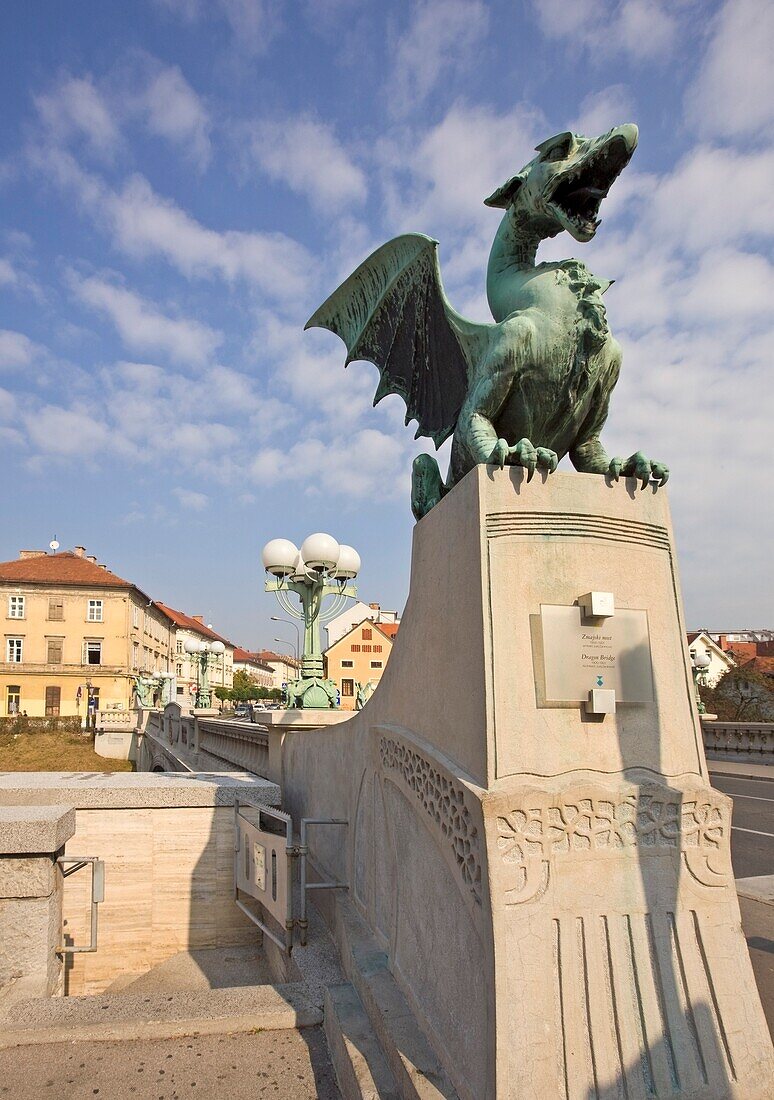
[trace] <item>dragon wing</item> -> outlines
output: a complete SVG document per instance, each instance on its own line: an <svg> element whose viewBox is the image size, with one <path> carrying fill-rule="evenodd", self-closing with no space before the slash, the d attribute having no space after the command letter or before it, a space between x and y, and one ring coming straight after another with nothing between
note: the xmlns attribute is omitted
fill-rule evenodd
<svg viewBox="0 0 774 1100"><path fill-rule="evenodd" d="M316 311L304 327L324 327L340 336L348 348L345 366L356 360L369 360L377 366L381 375L374 399L374 406L389 393L399 394L408 406L405 421L417 420L416 436L428 436L438 447L453 432L468 389L470 369L486 345L492 325L469 322L453 311L446 298L441 280L436 241L421 234L405 234L386 243L369 256Z"/></svg>

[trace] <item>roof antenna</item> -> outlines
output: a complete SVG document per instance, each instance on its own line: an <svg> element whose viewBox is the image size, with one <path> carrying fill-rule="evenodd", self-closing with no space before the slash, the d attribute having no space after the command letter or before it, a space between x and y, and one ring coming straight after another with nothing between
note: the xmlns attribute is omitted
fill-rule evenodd
<svg viewBox="0 0 774 1100"><path fill-rule="evenodd" d="M49 548L55 553L59 548L60 544L57 540L55 535L52 540L49 544Z"/></svg>

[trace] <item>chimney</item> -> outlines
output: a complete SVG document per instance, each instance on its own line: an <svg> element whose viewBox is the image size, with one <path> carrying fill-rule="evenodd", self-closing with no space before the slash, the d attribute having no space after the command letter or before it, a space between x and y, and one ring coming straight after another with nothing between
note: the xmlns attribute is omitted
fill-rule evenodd
<svg viewBox="0 0 774 1100"><path fill-rule="evenodd" d="M98 562L99 567L104 570L107 571L108 569L107 565L103 563Z"/></svg>
<svg viewBox="0 0 774 1100"><path fill-rule="evenodd" d="M97 557L92 555L88 555L87 557L86 555L86 560L93 564L97 564Z"/></svg>
<svg viewBox="0 0 774 1100"><path fill-rule="evenodd" d="M201 615L194 615L190 617L195 621L203 625L204 625L204 617Z"/></svg>
<svg viewBox="0 0 774 1100"><path fill-rule="evenodd" d="M75 546L73 551L75 555L80 558L85 557L85 546Z"/></svg>
<svg viewBox="0 0 774 1100"><path fill-rule="evenodd" d="M380 605L377 603L369 603L369 608L378 612L380 609Z"/></svg>
<svg viewBox="0 0 774 1100"><path fill-rule="evenodd" d="M43 556L47 556L47 552L43 550L19 550L19 560L39 557Z"/></svg>

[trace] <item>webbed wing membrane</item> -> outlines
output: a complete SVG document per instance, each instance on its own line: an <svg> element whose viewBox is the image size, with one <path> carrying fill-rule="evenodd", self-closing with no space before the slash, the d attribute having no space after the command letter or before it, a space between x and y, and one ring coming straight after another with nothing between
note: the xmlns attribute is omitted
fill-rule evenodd
<svg viewBox="0 0 774 1100"><path fill-rule="evenodd" d="M392 392L401 395L407 406L406 422L417 420L417 436L429 436L438 447L454 430L467 391L470 367L482 350L492 326L468 322L451 308L443 291L437 254L437 242L421 234L407 234L391 240L369 256L314 313L305 327L323 327L342 337L348 352L345 365L356 360L367 360L377 365L381 376L373 404Z"/></svg>

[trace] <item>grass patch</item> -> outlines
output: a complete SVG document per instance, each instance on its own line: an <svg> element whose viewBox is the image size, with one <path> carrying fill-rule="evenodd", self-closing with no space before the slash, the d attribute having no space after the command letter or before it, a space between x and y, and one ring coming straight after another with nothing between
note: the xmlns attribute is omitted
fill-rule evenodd
<svg viewBox="0 0 774 1100"><path fill-rule="evenodd" d="M3 731L0 735L0 772L33 771L69 771L114 772L134 771L134 766L130 761L108 759L94 753L92 735L84 736L67 732L11 734Z"/></svg>

